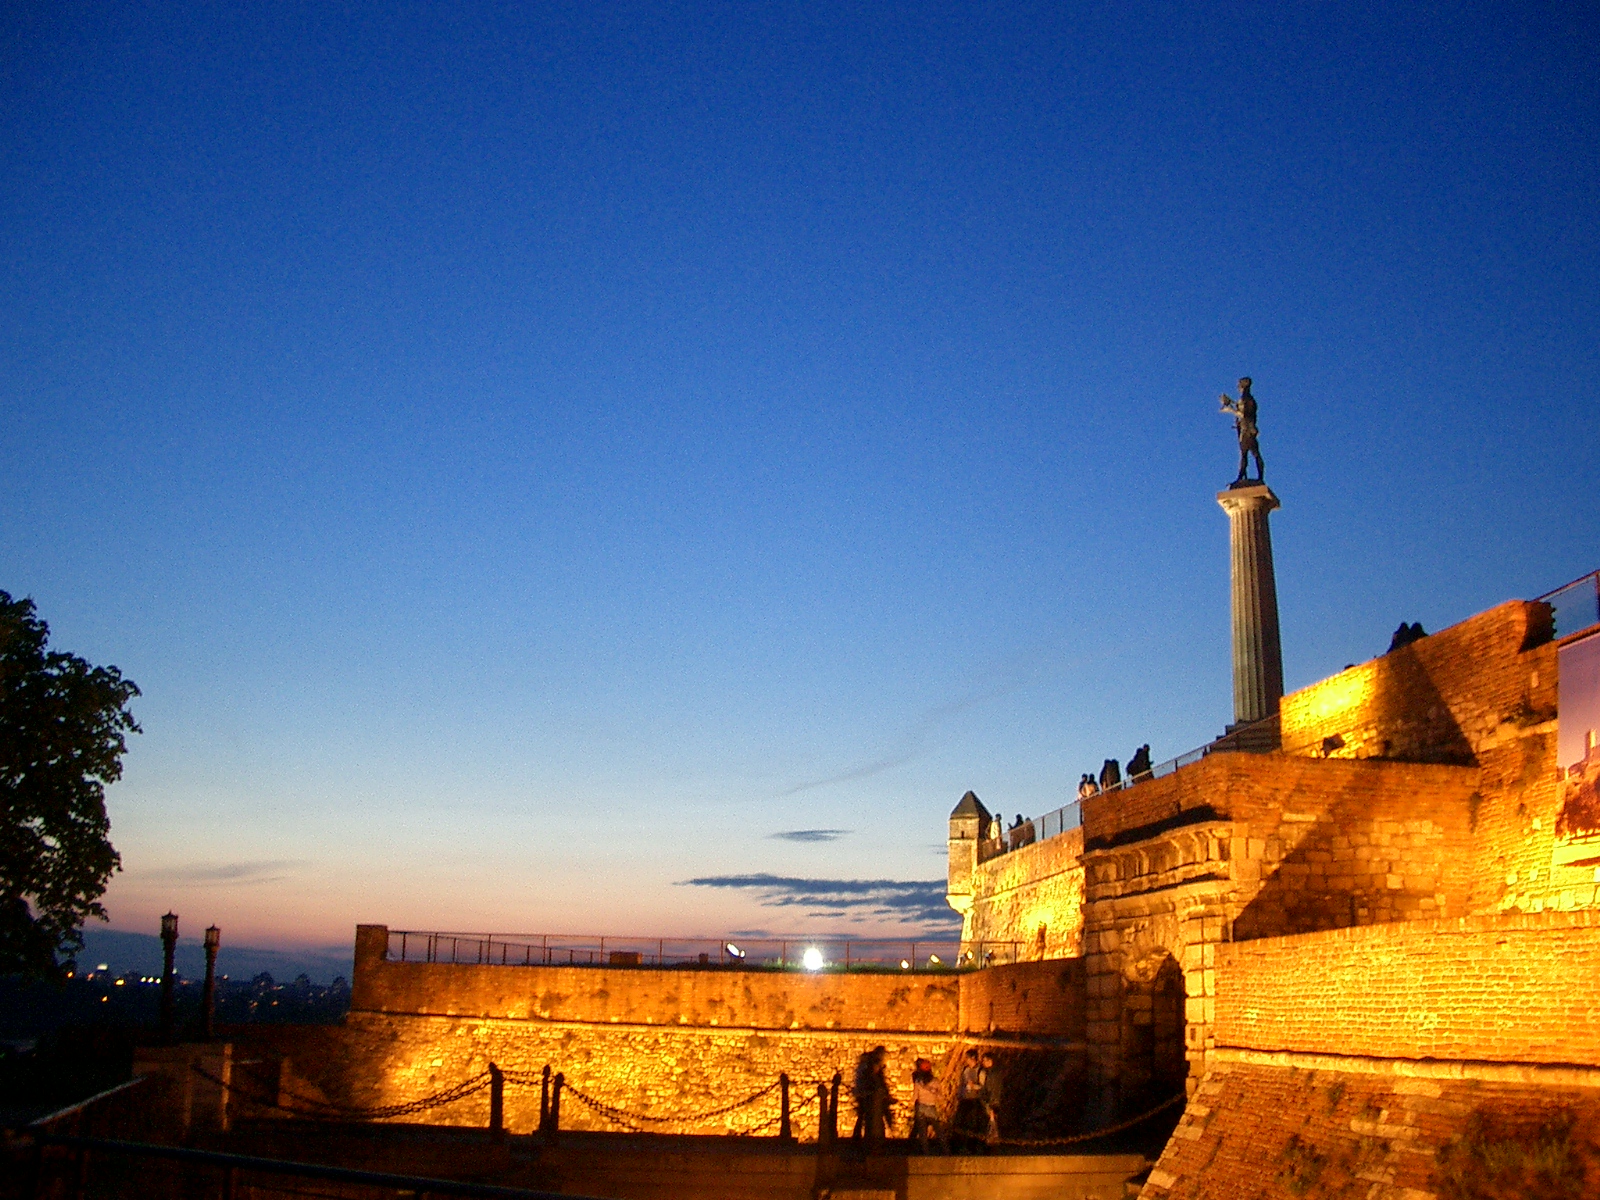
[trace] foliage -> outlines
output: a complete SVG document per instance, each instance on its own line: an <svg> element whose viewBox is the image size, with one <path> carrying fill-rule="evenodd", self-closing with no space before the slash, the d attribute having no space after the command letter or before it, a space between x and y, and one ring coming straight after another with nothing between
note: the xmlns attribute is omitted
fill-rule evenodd
<svg viewBox="0 0 1600 1200"><path fill-rule="evenodd" d="M1291 1195L1303 1196L1319 1183L1326 1165L1326 1158L1313 1146L1296 1135L1291 1135L1280 1156L1282 1167L1277 1173L1276 1178Z"/></svg>
<svg viewBox="0 0 1600 1200"><path fill-rule="evenodd" d="M82 948L81 927L88 917L105 918L99 899L121 860L110 843L103 786L120 778L127 733L140 731L126 705L140 690L114 667L96 667L70 653L47 650L49 627L37 618L33 602L0 591L0 970L51 973Z"/></svg>
<svg viewBox="0 0 1600 1200"><path fill-rule="evenodd" d="M1453 1139L1437 1151L1437 1178L1441 1200L1521 1200L1525 1197L1537 1197L1541 1200L1577 1200L1586 1195L1584 1154L1573 1138L1574 1123L1570 1114L1563 1114L1531 1130L1516 1132L1494 1129L1482 1113L1473 1113L1462 1135Z"/></svg>

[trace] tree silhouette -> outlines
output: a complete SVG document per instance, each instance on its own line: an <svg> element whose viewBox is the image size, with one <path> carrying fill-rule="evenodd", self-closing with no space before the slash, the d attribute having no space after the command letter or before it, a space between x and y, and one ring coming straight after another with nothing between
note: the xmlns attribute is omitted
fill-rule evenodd
<svg viewBox="0 0 1600 1200"><path fill-rule="evenodd" d="M74 654L48 650L49 628L37 617L32 600L0 592L0 970L51 974L82 949L81 929L88 917L106 919L99 899L121 860L110 842L103 787L121 776L126 733L140 731L126 705L140 690L115 667L95 667Z"/></svg>

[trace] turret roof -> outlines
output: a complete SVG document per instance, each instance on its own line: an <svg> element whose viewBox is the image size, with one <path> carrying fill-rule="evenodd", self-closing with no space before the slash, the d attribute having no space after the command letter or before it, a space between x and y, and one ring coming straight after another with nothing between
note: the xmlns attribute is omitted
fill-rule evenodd
<svg viewBox="0 0 1600 1200"><path fill-rule="evenodd" d="M991 815L973 791L968 790L951 813L951 818L964 817L978 817L985 820Z"/></svg>

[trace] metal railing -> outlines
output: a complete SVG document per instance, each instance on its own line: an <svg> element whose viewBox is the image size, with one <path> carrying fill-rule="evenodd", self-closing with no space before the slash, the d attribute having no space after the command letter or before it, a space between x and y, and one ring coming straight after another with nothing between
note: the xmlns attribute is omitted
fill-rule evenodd
<svg viewBox="0 0 1600 1200"><path fill-rule="evenodd" d="M1600 570L1596 570L1537 598L1536 601L1550 604L1553 611L1555 637L1562 638L1600 624Z"/></svg>
<svg viewBox="0 0 1600 1200"><path fill-rule="evenodd" d="M508 966L709 967L785 970L853 970L946 971L969 967L1019 962L1020 941L962 943L958 939L764 938L745 938L734 935L723 939L415 931L390 930L386 960L401 963Z"/></svg>
<svg viewBox="0 0 1600 1200"><path fill-rule="evenodd" d="M1149 770L1103 786L1096 784L1096 796L1127 790L1145 782L1167 776L1214 753L1231 752L1252 747L1252 734L1272 732L1275 738L1278 715L1274 714L1260 721L1238 727L1222 737L1155 765ZM1005 831L999 841L986 837L980 841L980 862L1016 849L1062 835L1081 826L1083 800L1076 799L1039 817L1024 820L1021 826Z"/></svg>

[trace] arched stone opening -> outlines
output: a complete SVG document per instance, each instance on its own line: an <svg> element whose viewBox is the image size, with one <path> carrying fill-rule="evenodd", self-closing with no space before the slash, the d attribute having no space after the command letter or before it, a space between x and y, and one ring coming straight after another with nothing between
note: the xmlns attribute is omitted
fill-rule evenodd
<svg viewBox="0 0 1600 1200"><path fill-rule="evenodd" d="M1187 989L1183 970L1172 954L1164 952L1141 959L1124 973L1120 1075L1122 1104L1125 1111L1160 1102L1184 1087L1189 1068L1186 1046Z"/></svg>

